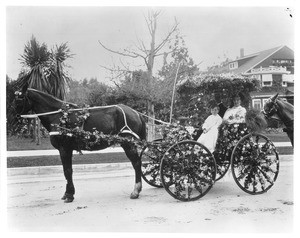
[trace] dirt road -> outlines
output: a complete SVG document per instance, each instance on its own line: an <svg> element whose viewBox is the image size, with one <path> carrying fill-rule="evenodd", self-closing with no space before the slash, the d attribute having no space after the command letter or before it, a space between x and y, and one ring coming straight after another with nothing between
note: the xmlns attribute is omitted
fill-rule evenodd
<svg viewBox="0 0 300 238"><path fill-rule="evenodd" d="M236 232L292 232L294 207L293 192L293 160L289 159L282 162L278 179L273 188L265 194L253 196L245 193L238 188L230 174L216 183L210 192L200 200L192 202L181 202L174 199L162 189L153 188L143 182L143 190L139 199L135 200L128 199L133 186L133 170L129 168L111 168L102 173L98 171L74 171L74 179L76 190L74 203L65 204L60 198L64 193L65 183L62 173L34 174L8 176L8 231L73 231L124 232L163 232L173 233L183 232L187 233L192 232L200 233L205 232L213 233Z"/></svg>

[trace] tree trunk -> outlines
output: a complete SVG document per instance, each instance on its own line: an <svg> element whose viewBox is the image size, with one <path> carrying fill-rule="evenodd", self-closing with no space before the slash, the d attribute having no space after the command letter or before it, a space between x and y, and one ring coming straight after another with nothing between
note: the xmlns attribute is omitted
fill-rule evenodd
<svg viewBox="0 0 300 238"><path fill-rule="evenodd" d="M151 41L150 46L149 59L147 65L148 85L151 91L150 95L152 93L153 85L153 69L155 53L155 37L157 25L157 16L153 15L152 23L148 26L151 28ZM153 141L155 138L155 120L154 105L153 101L148 99L147 102L147 112L149 117L148 124L147 141Z"/></svg>
<svg viewBox="0 0 300 238"><path fill-rule="evenodd" d="M40 145L41 141L41 135L40 131L41 125L39 118L36 118L36 135L35 137L36 145Z"/></svg>
<svg viewBox="0 0 300 238"><path fill-rule="evenodd" d="M147 102L147 110L149 118L148 119L147 141L153 141L155 138L155 123L154 104L149 99Z"/></svg>

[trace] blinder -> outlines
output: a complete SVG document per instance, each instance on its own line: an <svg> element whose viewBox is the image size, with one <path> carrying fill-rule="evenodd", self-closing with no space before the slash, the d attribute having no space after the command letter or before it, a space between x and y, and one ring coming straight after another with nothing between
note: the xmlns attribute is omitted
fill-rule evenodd
<svg viewBox="0 0 300 238"><path fill-rule="evenodd" d="M17 116L15 117L20 118L22 114L27 112L30 107L31 109L31 104L27 96L27 92L25 93L19 92L21 91L16 91L15 94L15 100ZM28 107L28 109L25 108Z"/></svg>
<svg viewBox="0 0 300 238"><path fill-rule="evenodd" d="M278 110L277 99L274 100L268 99L262 111L263 114L268 118L272 117L277 111ZM268 110L266 110L266 106L268 106Z"/></svg>

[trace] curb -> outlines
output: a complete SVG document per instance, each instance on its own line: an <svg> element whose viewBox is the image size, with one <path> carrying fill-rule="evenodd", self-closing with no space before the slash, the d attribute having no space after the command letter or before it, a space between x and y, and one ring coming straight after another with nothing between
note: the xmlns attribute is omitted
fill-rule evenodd
<svg viewBox="0 0 300 238"><path fill-rule="evenodd" d="M59 155L59 151L57 150L23 150L19 151L6 151L7 157L27 157L34 156L53 155ZM96 151L83 151L83 154L93 154L112 153L124 153L124 150L120 147L110 147L105 149ZM74 150L73 155L79 154L78 152L75 151Z"/></svg>
<svg viewBox="0 0 300 238"><path fill-rule="evenodd" d="M63 168L60 164L56 166L47 166L33 167L11 168L7 169L7 184L26 183L30 183L46 181L65 181L63 173ZM92 164L87 164L73 165L73 175L74 180L81 179L104 178L115 177L134 176L134 170L132 167L131 163L114 163Z"/></svg>

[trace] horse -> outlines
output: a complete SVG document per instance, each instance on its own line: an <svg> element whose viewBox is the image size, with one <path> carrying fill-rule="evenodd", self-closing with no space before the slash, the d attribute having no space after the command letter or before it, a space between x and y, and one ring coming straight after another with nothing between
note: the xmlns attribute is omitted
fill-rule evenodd
<svg viewBox="0 0 300 238"><path fill-rule="evenodd" d="M65 193L61 199L68 203L74 201L75 188L73 182L73 175L72 162L73 150L76 150L74 138L65 136L59 135L53 125L58 125L62 116L62 112L60 109L67 103L58 99L51 95L31 88L26 88L21 91L16 93L14 104L16 110L19 115L33 111L39 118L43 126L49 131L51 144L59 151L61 162L62 162L64 175L67 182ZM122 104L106 106L90 108L89 111L90 116L83 123L83 130L91 132L95 130L102 132L106 135L119 135L125 137L131 136L142 140L146 140L146 125L142 116L136 111L129 107ZM126 155L131 162L135 172L135 182L133 191L130 195L131 199L137 199L142 189L141 174L141 159L138 152L137 146L129 143L124 143L120 146L124 149ZM103 141L94 148L82 148L82 150L101 150L110 146L108 142ZM69 107L73 109L79 108L76 104L68 103ZM76 119L75 113L71 113L70 118Z"/></svg>
<svg viewBox="0 0 300 238"><path fill-rule="evenodd" d="M266 118L273 118L277 120L281 120L285 126L286 127L284 130L287 134L291 142L292 146L294 146L294 106L291 104L279 98L278 97L278 92L277 94L269 98L266 102L262 111Z"/></svg>

